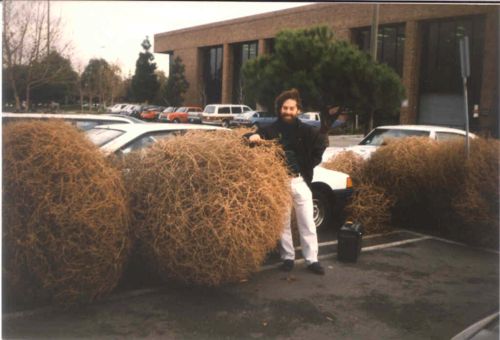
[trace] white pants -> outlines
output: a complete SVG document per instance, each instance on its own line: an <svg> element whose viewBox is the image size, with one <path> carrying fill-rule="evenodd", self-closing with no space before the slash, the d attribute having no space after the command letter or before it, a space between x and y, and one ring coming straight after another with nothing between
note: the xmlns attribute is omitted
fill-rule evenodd
<svg viewBox="0 0 500 340"><path fill-rule="evenodd" d="M318 261L318 243L315 223L313 217L313 208L312 193L307 184L302 177L291 178L291 187L293 203L296 215L302 253L307 265ZM281 237L280 248L281 260L295 260L295 255L291 227L291 207L285 222L284 230Z"/></svg>

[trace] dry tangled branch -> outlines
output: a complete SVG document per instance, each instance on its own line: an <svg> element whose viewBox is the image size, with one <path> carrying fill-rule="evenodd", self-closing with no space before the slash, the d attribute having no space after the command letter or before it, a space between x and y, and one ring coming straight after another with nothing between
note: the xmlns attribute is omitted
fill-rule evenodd
<svg viewBox="0 0 500 340"><path fill-rule="evenodd" d="M144 255L159 271L163 278L170 278L187 283L212 286L245 278L258 269L267 252L275 247L282 231L284 214L290 203L289 183L278 147L270 142L261 147L249 147L239 135L229 131L207 132L197 131L173 138L155 145L144 154L132 156L126 163L131 170L127 181L132 194L132 207L134 215L134 227Z"/></svg>
<svg viewBox="0 0 500 340"><path fill-rule="evenodd" d="M410 203L419 202L422 198L421 193L428 185L427 179L429 176L428 172L429 162L432 154L436 152L439 144L431 139L423 137L410 137L400 140L396 140L391 142L377 150L365 164L364 173L366 180L372 182L376 185L385 189L398 201L404 201Z"/></svg>
<svg viewBox="0 0 500 340"><path fill-rule="evenodd" d="M4 205L3 236L3 273L10 301L43 303L52 302L68 304L91 301L111 291L119 280L130 247L128 206L120 173L110 168L97 148L75 129L62 122L35 122L12 123L3 127L3 201Z"/></svg>
<svg viewBox="0 0 500 340"><path fill-rule="evenodd" d="M499 167L499 142L495 140L476 139L471 141L470 159L466 159L464 141L460 140L438 143L426 138L411 137L391 143L374 153L371 159L367 161L363 177L366 182L382 188L394 203L393 216L400 223L429 228L448 237L476 244L497 247L498 243Z"/></svg>
<svg viewBox="0 0 500 340"><path fill-rule="evenodd" d="M326 168L331 170L343 172L349 174L355 184L361 183L362 179L361 177L363 173L363 168L365 161L362 157L351 151L343 151L331 158L326 162L321 165Z"/></svg>
<svg viewBox="0 0 500 340"><path fill-rule="evenodd" d="M387 195L384 189L368 183L362 183L356 186L356 191L352 200L345 209L347 209L348 219L359 222L363 225L365 234L372 234L386 231L391 229L391 209L394 203Z"/></svg>

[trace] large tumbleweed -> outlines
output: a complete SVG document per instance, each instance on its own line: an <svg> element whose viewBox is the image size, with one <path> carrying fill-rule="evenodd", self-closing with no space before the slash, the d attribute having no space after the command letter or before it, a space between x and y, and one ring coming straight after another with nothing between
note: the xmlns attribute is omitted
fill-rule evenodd
<svg viewBox="0 0 500 340"><path fill-rule="evenodd" d="M229 131L198 131L185 134L156 144L144 153L130 156L125 163L129 170L127 182L131 191L134 226L142 255L164 278L192 284L214 286L247 278L251 273L257 270L268 252L275 247L282 231L285 213L290 203L289 181L279 147L272 143L257 147L249 147L240 135Z"/></svg>
<svg viewBox="0 0 500 340"><path fill-rule="evenodd" d="M6 299L12 303L70 303L89 302L111 291L118 282L130 248L129 219L127 201L120 173L108 166L100 151L76 129L63 122L15 122L3 127L3 277L7 290Z"/></svg>

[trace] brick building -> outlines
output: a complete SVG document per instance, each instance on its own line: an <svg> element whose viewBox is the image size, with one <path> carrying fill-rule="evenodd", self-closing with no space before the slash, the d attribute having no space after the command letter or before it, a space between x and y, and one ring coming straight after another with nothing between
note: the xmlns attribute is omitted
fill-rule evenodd
<svg viewBox="0 0 500 340"><path fill-rule="evenodd" d="M471 75L468 86L471 126L473 130L489 131L498 136L499 50L499 5L412 4L381 4L379 8L378 60L391 66L399 74L406 89L407 99L401 110L400 123L436 124L460 127L464 127L463 100L458 49L458 41L461 36L468 35L470 44ZM358 45L361 50L369 51L371 26L374 4L320 3L156 34L154 38L154 52L168 54L181 57L186 67L186 77L190 84L185 103L203 105L210 103L240 103L240 71L242 64L247 60L273 51L274 38L280 30L302 28L323 24L329 25L334 31L337 38L346 40ZM472 110L476 104L479 110L479 118L473 118Z"/></svg>

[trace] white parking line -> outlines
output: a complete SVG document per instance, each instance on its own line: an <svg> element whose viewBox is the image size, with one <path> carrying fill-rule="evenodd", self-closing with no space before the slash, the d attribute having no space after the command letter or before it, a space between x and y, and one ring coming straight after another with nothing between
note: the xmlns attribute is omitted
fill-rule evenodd
<svg viewBox="0 0 500 340"><path fill-rule="evenodd" d="M435 236L423 234L418 232L408 230L404 229L398 229L401 231L407 232L413 234L417 236L428 236L433 239L441 241L447 243L461 246L469 248L476 250L479 250L495 254L500 254L500 252L492 249L479 247L472 246L464 243L451 240Z"/></svg>
<svg viewBox="0 0 500 340"><path fill-rule="evenodd" d="M400 230L397 230L393 231L385 233L374 234L366 236L363 237L364 240L388 235L403 232ZM338 243L338 242L336 239L335 241L331 241L318 243L318 245L319 247L324 246L334 245ZM297 252L297 250L301 250L301 246L298 246L294 248Z"/></svg>
<svg viewBox="0 0 500 340"><path fill-rule="evenodd" d="M392 247L421 241L431 239L434 237L430 236L424 236L418 238L410 239L382 244L374 246L365 247L360 250L363 252ZM262 266L259 271L263 271L279 267L281 265L281 261L280 263L264 266ZM336 255L336 253L330 253L318 256L319 260L330 258ZM305 259L297 259L294 264L300 264L305 263Z"/></svg>

